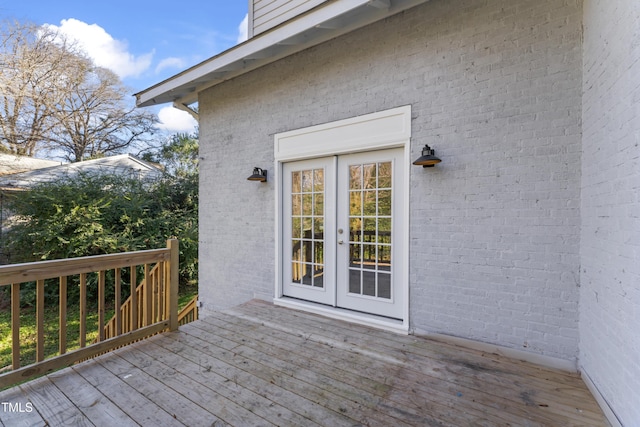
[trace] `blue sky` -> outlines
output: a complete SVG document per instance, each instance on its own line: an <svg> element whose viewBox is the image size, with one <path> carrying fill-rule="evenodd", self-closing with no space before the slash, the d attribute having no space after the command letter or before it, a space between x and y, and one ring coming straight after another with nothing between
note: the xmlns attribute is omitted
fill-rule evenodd
<svg viewBox="0 0 640 427"><path fill-rule="evenodd" d="M78 40L88 54L97 64L111 69L118 74L126 85L132 88L132 94L155 84L235 45L246 37L246 19L248 0L208 0L192 2L182 2L159 0L104 0L100 1L82 0L0 0L0 19L13 19L54 26L70 37ZM187 114L167 106L155 110L164 124L164 129L170 132L189 131L195 124Z"/></svg>

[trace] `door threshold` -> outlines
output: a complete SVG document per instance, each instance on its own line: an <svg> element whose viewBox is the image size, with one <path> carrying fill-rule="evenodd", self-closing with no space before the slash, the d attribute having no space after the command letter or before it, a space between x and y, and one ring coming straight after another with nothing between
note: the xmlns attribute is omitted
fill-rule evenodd
<svg viewBox="0 0 640 427"><path fill-rule="evenodd" d="M287 297L281 297L279 298L274 298L273 303L276 305L317 314L327 317L366 326L406 335L409 335L409 326L407 321L395 319L334 307L303 300Z"/></svg>

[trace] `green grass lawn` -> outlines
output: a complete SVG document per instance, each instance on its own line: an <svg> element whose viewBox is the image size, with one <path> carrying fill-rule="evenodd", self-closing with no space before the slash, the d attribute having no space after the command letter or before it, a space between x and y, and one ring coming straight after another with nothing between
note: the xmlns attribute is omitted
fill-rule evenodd
<svg viewBox="0 0 640 427"><path fill-rule="evenodd" d="M20 322L20 334L21 352L20 361L22 367L35 362L36 342L36 316L35 307L21 309ZM57 305L45 309L44 334L45 341L44 346L45 358L49 358L59 354L58 322L59 314L59 309ZM10 365L12 358L11 317L10 308L0 310L0 369ZM79 304L67 307L67 352L79 348ZM87 344L91 343L98 335L98 316L96 307L88 307L86 326L87 333L86 340ZM179 298L179 310L197 294L197 284L181 287ZM109 320L114 314L114 306L105 308L105 322Z"/></svg>

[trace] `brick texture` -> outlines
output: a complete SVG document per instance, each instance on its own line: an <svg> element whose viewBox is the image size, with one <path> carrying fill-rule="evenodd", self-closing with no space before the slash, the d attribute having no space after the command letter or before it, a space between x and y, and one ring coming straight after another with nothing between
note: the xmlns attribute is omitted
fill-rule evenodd
<svg viewBox="0 0 640 427"><path fill-rule="evenodd" d="M410 191L410 323L416 332L438 332L573 361L578 357L578 307L580 276L580 182L581 176L582 2L577 0L522 1L433 0L418 7L207 90L200 96L201 124L201 193L200 298L204 304L203 311L234 305L254 297L273 298L275 270L274 239L276 179L262 185L245 180L254 165L273 169L273 137L275 133L410 104L412 108L412 159L427 142L444 161L433 169L411 168Z"/></svg>
<svg viewBox="0 0 640 427"><path fill-rule="evenodd" d="M585 1L584 26L584 69L581 264L580 321L580 366L594 383L624 426L640 426L640 164L640 3L635 0L607 1Z"/></svg>

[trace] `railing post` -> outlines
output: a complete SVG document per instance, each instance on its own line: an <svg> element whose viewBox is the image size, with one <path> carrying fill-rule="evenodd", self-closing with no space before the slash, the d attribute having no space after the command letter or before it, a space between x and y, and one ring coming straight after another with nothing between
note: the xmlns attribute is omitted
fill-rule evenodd
<svg viewBox="0 0 640 427"><path fill-rule="evenodd" d="M167 246L170 250L169 273L165 279L169 285L169 330L174 331L178 329L178 300L179 278L179 243L177 239L169 239L167 242Z"/></svg>

